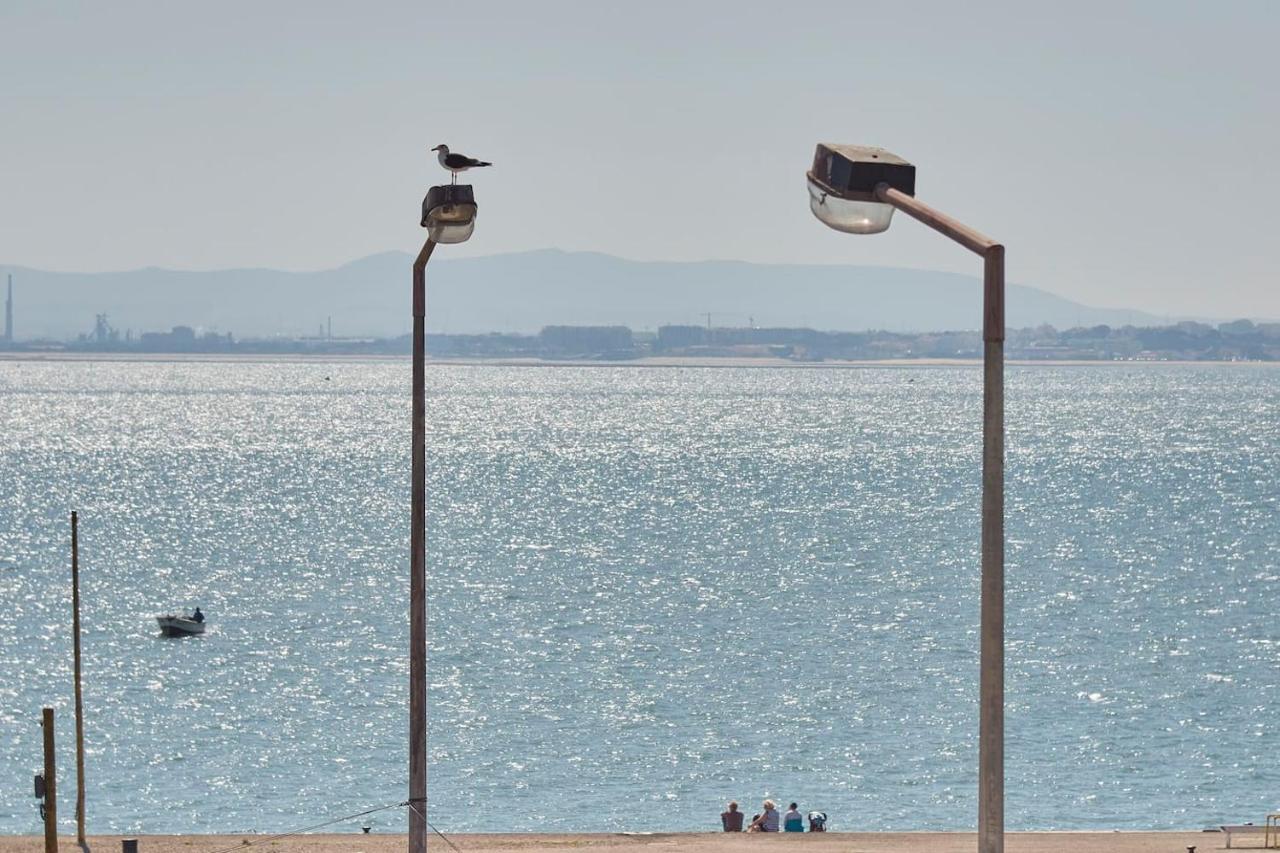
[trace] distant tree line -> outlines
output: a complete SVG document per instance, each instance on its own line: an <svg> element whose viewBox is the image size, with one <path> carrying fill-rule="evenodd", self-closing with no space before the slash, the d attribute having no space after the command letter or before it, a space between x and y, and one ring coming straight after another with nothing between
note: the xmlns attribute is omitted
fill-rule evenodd
<svg viewBox="0 0 1280 853"><path fill-rule="evenodd" d="M976 331L905 333L881 331L827 332L804 328L725 327L668 324L653 332L635 332L624 326L549 326L536 335L501 334L477 335L428 335L428 353L439 358L523 358L611 360L652 356L689 357L767 357L803 361L905 359L970 359L982 357L982 336ZM1280 323L1256 324L1246 319L1212 326L1192 321L1163 327L1112 327L1104 325L1058 330L1049 325L1008 331L1005 351L1010 358L1032 360L1280 360Z"/></svg>
<svg viewBox="0 0 1280 853"><path fill-rule="evenodd" d="M983 343L977 331L910 333L880 331L834 332L806 328L716 327L693 325L666 325L653 332L637 332L625 326L555 326L544 327L537 335L507 333L427 335L427 353L436 358L479 359L622 360L654 356L713 358L772 358L799 361L951 358L980 358ZM1280 324L1238 320L1213 326L1192 321L1162 327L1096 326L1059 330L1046 325L1007 332L1006 355L1017 360L1280 360ZM230 333L198 332L190 326L176 326L169 331L119 335L100 314L93 331L69 342L32 341L8 344L10 350L56 350L95 352L384 354L395 355L410 353L410 336L391 338L277 338L236 340Z"/></svg>

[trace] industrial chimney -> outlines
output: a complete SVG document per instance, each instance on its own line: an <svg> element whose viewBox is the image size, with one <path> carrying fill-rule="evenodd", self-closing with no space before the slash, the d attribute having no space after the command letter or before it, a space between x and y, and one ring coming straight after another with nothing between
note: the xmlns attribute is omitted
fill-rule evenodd
<svg viewBox="0 0 1280 853"><path fill-rule="evenodd" d="M6 344L13 344L13 287L12 274L8 274L8 283L5 316L5 329L4 340Z"/></svg>

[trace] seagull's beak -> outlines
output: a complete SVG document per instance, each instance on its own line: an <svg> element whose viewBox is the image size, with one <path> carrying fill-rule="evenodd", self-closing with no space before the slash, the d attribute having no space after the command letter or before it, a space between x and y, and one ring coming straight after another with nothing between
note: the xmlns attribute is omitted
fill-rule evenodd
<svg viewBox="0 0 1280 853"><path fill-rule="evenodd" d="M440 150L442 146L441 145L437 145L430 150L434 151L438 151Z"/></svg>

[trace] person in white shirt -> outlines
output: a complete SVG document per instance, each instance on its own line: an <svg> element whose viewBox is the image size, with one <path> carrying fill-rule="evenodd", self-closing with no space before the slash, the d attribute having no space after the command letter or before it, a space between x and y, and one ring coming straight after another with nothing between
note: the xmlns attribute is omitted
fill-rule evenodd
<svg viewBox="0 0 1280 853"><path fill-rule="evenodd" d="M763 813L756 816L748 830L750 832L779 832L779 815L775 803L769 799L763 801Z"/></svg>

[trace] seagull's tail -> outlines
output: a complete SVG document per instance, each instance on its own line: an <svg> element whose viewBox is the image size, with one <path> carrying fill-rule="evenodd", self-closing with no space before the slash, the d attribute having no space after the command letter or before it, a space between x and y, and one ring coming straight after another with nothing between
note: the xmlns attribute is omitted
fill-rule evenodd
<svg viewBox="0 0 1280 853"><path fill-rule="evenodd" d="M493 165L492 163L488 162L479 161L475 163L474 162L473 167L488 167Z"/></svg>

